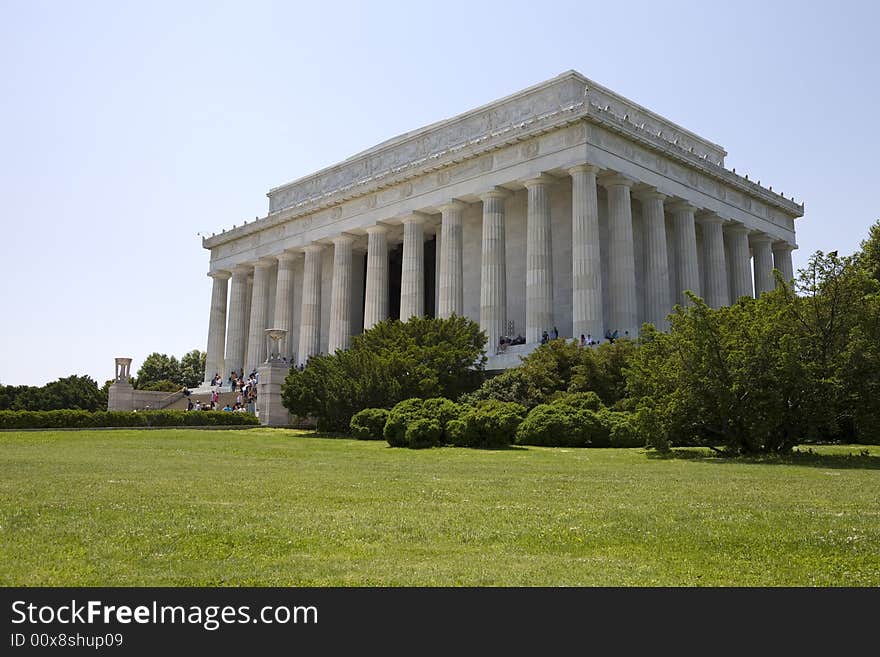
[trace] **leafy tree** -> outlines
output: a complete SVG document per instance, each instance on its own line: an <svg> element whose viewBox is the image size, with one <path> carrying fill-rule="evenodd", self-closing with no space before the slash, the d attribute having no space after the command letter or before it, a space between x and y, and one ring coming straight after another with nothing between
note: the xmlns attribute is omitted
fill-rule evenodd
<svg viewBox="0 0 880 657"><path fill-rule="evenodd" d="M860 250L856 255L856 264L872 278L880 284L880 220L877 220L869 229L869 235L867 239L861 242L861 246Z"/></svg>
<svg viewBox="0 0 880 657"><path fill-rule="evenodd" d="M43 411L69 409L94 411L107 409L107 395L90 376L72 375L47 384L41 387L33 386L0 386L0 410L14 410Z"/></svg>
<svg viewBox="0 0 880 657"><path fill-rule="evenodd" d="M182 376L180 363L176 357L154 352L147 356L141 366L137 373L136 382L136 387L143 389L147 385L160 381L170 380L182 386Z"/></svg>
<svg viewBox="0 0 880 657"><path fill-rule="evenodd" d="M183 356L180 360L180 384L189 388L198 387L205 379L206 358L207 353L198 349L194 349Z"/></svg>
<svg viewBox="0 0 880 657"><path fill-rule="evenodd" d="M643 333L643 344L635 353L629 372L630 393L640 398L649 411L660 414L662 430L673 442L700 442L724 453L787 452L796 442L803 429L804 411L809 409L812 393L805 381L804 365L799 359L797 342L778 332L788 321L788 303L784 294L778 290L763 295L760 300L741 300L731 308L711 309L697 296L690 295L692 303L688 308L676 307L668 335L653 330Z"/></svg>
<svg viewBox="0 0 880 657"><path fill-rule="evenodd" d="M655 438L657 446L685 442L704 443L726 454L769 452L785 453L803 440L870 440L880 417L880 310L876 283L858 263L858 259L816 252L791 286L780 280L778 288L756 300L742 299L731 307L714 310L693 295L691 308L675 308L668 335L652 330L643 331L641 346L635 352L628 369L628 392L643 412L638 422L649 422L661 435Z"/></svg>
<svg viewBox="0 0 880 657"><path fill-rule="evenodd" d="M138 389L146 391L172 392L176 392L181 389L181 385L176 382L168 380L160 380L141 385Z"/></svg>
<svg viewBox="0 0 880 657"><path fill-rule="evenodd" d="M335 354L311 357L303 370L291 369L282 387L282 398L286 407L295 415L316 417L320 431L349 432L352 415L366 408L391 408L398 402L411 397L456 397L471 390L481 382L485 356L483 350L486 338L475 322L459 315L447 319L413 318L406 322L386 320L353 339L351 348Z"/></svg>
<svg viewBox="0 0 880 657"><path fill-rule="evenodd" d="M603 344L595 348L585 348L575 343L558 338L540 346L523 359L520 366L508 370L486 381L478 390L462 398L463 402L470 403L490 399L519 403L529 409L546 402L555 394L561 392L595 392L605 404L612 405L624 398L626 390L626 379L624 370L637 343L626 339Z"/></svg>

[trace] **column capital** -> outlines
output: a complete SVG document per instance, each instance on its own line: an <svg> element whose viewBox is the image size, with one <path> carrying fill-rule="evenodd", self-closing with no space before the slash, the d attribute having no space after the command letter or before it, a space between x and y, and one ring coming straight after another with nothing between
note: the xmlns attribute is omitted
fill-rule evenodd
<svg viewBox="0 0 880 657"><path fill-rule="evenodd" d="M383 224L379 223L368 227L365 230L367 234L386 234L390 228Z"/></svg>
<svg viewBox="0 0 880 657"><path fill-rule="evenodd" d="M302 247L304 253L308 254L309 253L321 253L324 249L326 245L319 243L311 243Z"/></svg>
<svg viewBox="0 0 880 657"><path fill-rule="evenodd" d="M479 198L484 202L489 199L503 199L511 195L510 191L504 188L496 186L479 194Z"/></svg>
<svg viewBox="0 0 880 657"><path fill-rule="evenodd" d="M799 247L795 244L791 244L783 240L779 241L773 242L771 246L774 251L785 252L790 252L797 249Z"/></svg>
<svg viewBox="0 0 880 657"><path fill-rule="evenodd" d="M233 276L247 276L251 274L253 267L245 263L241 263L232 267L231 269Z"/></svg>
<svg viewBox="0 0 880 657"><path fill-rule="evenodd" d="M709 211L698 213L695 218L700 225L723 225L726 221L716 213Z"/></svg>
<svg viewBox="0 0 880 657"><path fill-rule="evenodd" d="M257 260L253 262L254 269L263 269L268 268L274 266L277 262L276 258L274 256L270 257L264 257Z"/></svg>
<svg viewBox="0 0 880 657"><path fill-rule="evenodd" d="M293 264L299 255L298 253L290 251L284 251L276 256L279 264Z"/></svg>
<svg viewBox="0 0 880 657"><path fill-rule="evenodd" d="M599 184L606 188L618 186L622 186L630 188L635 184L635 181L630 178L619 173L611 173L599 178Z"/></svg>
<svg viewBox="0 0 880 657"><path fill-rule="evenodd" d="M207 275L213 279L227 280L231 278L232 272L225 270L213 270L209 271Z"/></svg>
<svg viewBox="0 0 880 657"><path fill-rule="evenodd" d="M759 232L750 233L749 238L749 242L757 244L765 244L770 245L775 239L769 235L765 233Z"/></svg>
<svg viewBox="0 0 880 657"><path fill-rule="evenodd" d="M410 223L423 224L429 219L429 215L417 211L415 211L400 218L404 225Z"/></svg>
<svg viewBox="0 0 880 657"><path fill-rule="evenodd" d="M349 245L353 243L355 238L351 235L346 233L341 234L333 237L332 240L334 246L345 245Z"/></svg>
<svg viewBox="0 0 880 657"><path fill-rule="evenodd" d="M750 231L748 227L743 224L739 222L728 222L723 227L725 231L733 235L748 235Z"/></svg>
<svg viewBox="0 0 880 657"><path fill-rule="evenodd" d="M669 196L650 186L640 186L633 189L632 193L634 197L641 201L656 200L665 201Z"/></svg>
<svg viewBox="0 0 880 657"><path fill-rule="evenodd" d="M554 184L557 180L553 177L543 173L542 174L520 181L528 189L538 186Z"/></svg>
<svg viewBox="0 0 880 657"><path fill-rule="evenodd" d="M673 213L683 213L688 212L694 215L700 208L685 200L677 200L667 205L668 207Z"/></svg>
<svg viewBox="0 0 880 657"><path fill-rule="evenodd" d="M600 170L597 166L591 164L583 163L584 164L579 164L569 168L567 170L570 175L581 172L585 173L589 173L598 174Z"/></svg>
<svg viewBox="0 0 880 657"><path fill-rule="evenodd" d="M464 202L457 199L453 199L449 201L438 206L438 209L443 213L456 210L462 211L466 208L468 204Z"/></svg>

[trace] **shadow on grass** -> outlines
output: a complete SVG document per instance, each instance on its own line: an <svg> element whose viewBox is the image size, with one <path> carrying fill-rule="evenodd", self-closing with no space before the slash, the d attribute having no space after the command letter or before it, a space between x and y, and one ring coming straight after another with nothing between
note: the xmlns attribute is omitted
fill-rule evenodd
<svg viewBox="0 0 880 657"><path fill-rule="evenodd" d="M865 447L853 446L853 451L846 454L823 454L815 452L808 448L797 449L788 455L778 455L772 454L726 457L701 448L677 448L666 454L651 451L647 451L648 458L659 460L691 460L719 464L740 464L744 463L768 465L793 465L833 469L859 469L880 470L880 456L871 455Z"/></svg>

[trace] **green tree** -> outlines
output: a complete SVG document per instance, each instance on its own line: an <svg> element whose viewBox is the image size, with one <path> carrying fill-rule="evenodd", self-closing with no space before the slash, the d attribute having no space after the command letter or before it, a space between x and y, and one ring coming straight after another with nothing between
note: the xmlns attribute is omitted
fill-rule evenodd
<svg viewBox="0 0 880 657"><path fill-rule="evenodd" d="M461 400L468 403L491 399L518 403L529 409L546 402L557 392L595 392L605 404L612 405L624 399L626 388L625 368L637 343L625 339L603 344L595 348L584 348L573 342L558 339L539 346L522 360L522 364L487 380L481 387Z"/></svg>
<svg viewBox="0 0 880 657"><path fill-rule="evenodd" d="M61 378L42 387L30 386L5 386L5 392L0 396L3 406L2 410L17 410L40 411L69 409L93 411L107 409L107 395L90 376L73 375Z"/></svg>
<svg viewBox="0 0 880 657"><path fill-rule="evenodd" d="M876 283L854 259L816 252L791 286L778 279L778 288L756 300L742 299L731 307L714 310L693 295L690 309L676 308L668 335L653 330L643 331L642 342L628 368L627 391L644 412L641 416L658 430L657 444L692 442L707 444L725 453L788 452L797 442L815 440L869 440L880 415L880 359L877 346L880 341L880 313Z"/></svg>
<svg viewBox="0 0 880 657"><path fill-rule="evenodd" d="M180 362L180 384L189 388L198 387L205 380L206 352L195 349L181 357ZM213 376L213 371L210 376Z"/></svg>
<svg viewBox="0 0 880 657"><path fill-rule="evenodd" d="M861 246L860 250L856 255L856 263L872 278L880 284L880 220L877 220L869 229L869 234L867 239L861 242Z"/></svg>
<svg viewBox="0 0 880 657"><path fill-rule="evenodd" d="M447 319L413 318L406 322L386 320L353 339L351 348L335 354L311 357L303 370L294 368L289 373L282 388L282 398L286 407L295 415L316 417L321 431L349 432L351 416L365 408L391 408L398 402L411 397L442 397L453 398L480 385L484 360L485 335L474 321L457 315Z"/></svg>
<svg viewBox="0 0 880 657"><path fill-rule="evenodd" d="M160 381L169 380L182 385L181 367L179 362L176 357L154 352L147 356L141 366L137 373L136 382L136 387L140 388Z"/></svg>

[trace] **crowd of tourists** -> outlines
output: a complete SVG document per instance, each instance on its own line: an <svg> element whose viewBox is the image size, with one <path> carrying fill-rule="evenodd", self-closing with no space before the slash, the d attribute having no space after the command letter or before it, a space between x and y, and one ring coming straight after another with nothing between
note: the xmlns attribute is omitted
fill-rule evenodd
<svg viewBox="0 0 880 657"><path fill-rule="evenodd" d="M244 412L255 413L257 396L258 373L255 368L246 378L243 373L231 372L228 380L230 392L234 393L238 391L235 400L232 404L226 403L220 408L220 395L223 385L222 377L217 373L212 377L210 385L212 389L209 401L204 402L188 399L187 410L220 410L228 412ZM185 392L189 398L189 391Z"/></svg>
<svg viewBox="0 0 880 657"><path fill-rule="evenodd" d="M509 346L516 345L526 344L526 339L520 334L514 338L505 335L499 338L498 348L496 353L504 353ZM624 330L624 335L620 336L619 330L606 329L604 338L608 343L613 343L622 337L627 339L630 337L628 330ZM581 347L592 347L600 344L602 340L594 337L590 334L581 334L578 343ZM559 338L559 333L558 329L555 325L550 331L544 330L541 337L541 345L546 344Z"/></svg>

